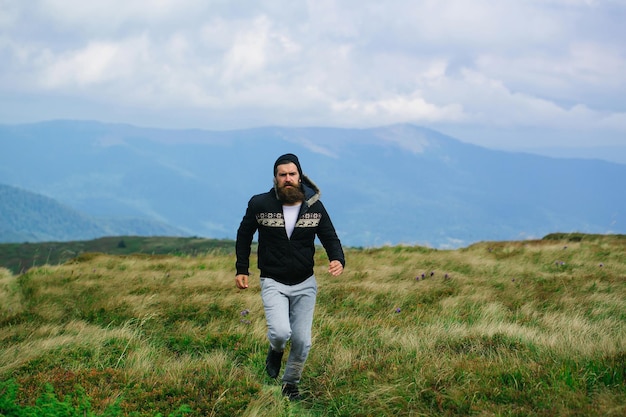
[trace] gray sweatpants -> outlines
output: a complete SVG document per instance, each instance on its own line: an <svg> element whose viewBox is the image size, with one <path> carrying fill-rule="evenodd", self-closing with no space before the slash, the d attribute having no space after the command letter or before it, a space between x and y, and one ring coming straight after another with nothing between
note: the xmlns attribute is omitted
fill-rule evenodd
<svg viewBox="0 0 626 417"><path fill-rule="evenodd" d="M316 276L312 276L303 282L293 286L281 284L269 278L260 277L261 290L268 330L268 339L274 351L284 351L288 341L291 340L291 346L282 381L286 383L297 384L300 380L302 373L311 345L311 334L317 289Z"/></svg>

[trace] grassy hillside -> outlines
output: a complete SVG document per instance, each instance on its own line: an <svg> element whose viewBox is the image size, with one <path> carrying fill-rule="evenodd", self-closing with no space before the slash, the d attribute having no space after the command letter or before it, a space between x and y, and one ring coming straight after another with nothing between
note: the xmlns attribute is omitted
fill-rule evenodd
<svg viewBox="0 0 626 417"><path fill-rule="evenodd" d="M539 241L483 243L450 252L403 246L348 251L345 275L336 278L327 275L323 253L318 254L319 295L314 325L314 345L301 383L305 401L290 404L281 398L278 385L264 374L266 331L256 272L247 291L234 288L233 255L214 251L193 256L124 256L105 254L86 254L59 266L37 266L20 276L0 268L0 414L11 415L62 406L83 410L75 415L93 415L294 416L623 416L626 412L626 255L624 238L555 236Z"/></svg>
<svg viewBox="0 0 626 417"><path fill-rule="evenodd" d="M234 253L234 242L230 240L206 239L194 237L151 237L129 236L115 236L83 241L28 243L0 243L0 266L8 269L14 273L22 273L30 268L43 265L57 265L63 263L87 253L99 253L119 255L141 254L152 255L164 255L162 254L185 256L205 255L209 252L219 251L225 253Z"/></svg>

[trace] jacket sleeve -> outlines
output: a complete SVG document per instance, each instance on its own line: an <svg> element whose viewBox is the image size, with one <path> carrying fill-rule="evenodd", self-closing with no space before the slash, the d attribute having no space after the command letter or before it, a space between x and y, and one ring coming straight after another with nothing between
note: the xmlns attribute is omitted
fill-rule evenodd
<svg viewBox="0 0 626 417"><path fill-rule="evenodd" d="M237 231L236 244L236 275L242 274L249 275L249 263L251 251L251 246L254 234L257 231L258 225L253 207L253 200L251 199L248 203L248 207Z"/></svg>
<svg viewBox="0 0 626 417"><path fill-rule="evenodd" d="M322 218L318 227L317 234L327 254L330 261L337 260L345 267L345 258L341 243L337 235L333 224L324 206L320 200L316 204L320 204L320 210L322 214Z"/></svg>

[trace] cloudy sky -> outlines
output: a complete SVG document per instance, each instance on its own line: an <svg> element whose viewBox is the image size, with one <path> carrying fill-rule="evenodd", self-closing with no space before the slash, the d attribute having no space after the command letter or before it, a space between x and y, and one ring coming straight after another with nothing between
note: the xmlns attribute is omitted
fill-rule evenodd
<svg viewBox="0 0 626 417"><path fill-rule="evenodd" d="M56 119L87 119L157 127L225 129L272 125L366 127L405 122L435 128L466 141L499 148L553 146L626 145L626 0L278 0L256 1L227 0L0 0L0 123L8 124Z"/></svg>

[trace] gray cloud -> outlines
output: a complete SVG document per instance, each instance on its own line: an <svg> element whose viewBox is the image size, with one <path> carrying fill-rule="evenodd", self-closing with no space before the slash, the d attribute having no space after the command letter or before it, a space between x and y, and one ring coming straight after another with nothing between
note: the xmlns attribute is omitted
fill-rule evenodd
<svg viewBox="0 0 626 417"><path fill-rule="evenodd" d="M479 128L482 133L500 129L577 130L580 143L600 135L607 144L622 143L626 128L626 30L622 23L626 15L626 3L616 0L531 0L527 1L465 0L332 1L268 2L185 0L39 0L28 2L5 0L0 1L0 108L4 123L60 118L83 118L172 127L231 128L281 124L300 125L367 126L404 122L448 128L457 132ZM464 139L494 146L518 136L492 138L468 134ZM542 143L555 135L535 138Z"/></svg>

